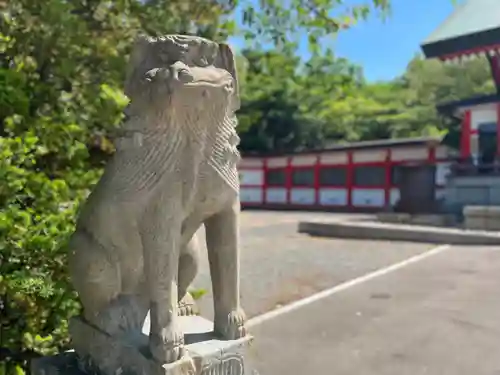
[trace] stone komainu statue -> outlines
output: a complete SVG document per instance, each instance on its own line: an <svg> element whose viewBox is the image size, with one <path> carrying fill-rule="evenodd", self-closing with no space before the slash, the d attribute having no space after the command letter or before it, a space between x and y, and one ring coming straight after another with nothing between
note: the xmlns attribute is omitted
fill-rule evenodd
<svg viewBox="0 0 500 375"><path fill-rule="evenodd" d="M140 331L149 309L151 322L149 347L153 360L162 363L171 363L183 356L183 334L177 326L178 314L188 313L192 304L187 289L197 273L198 256L195 234L201 225L205 225L214 300L214 330L223 338L236 339L245 335L245 316L239 304L239 184L236 164L239 159L235 111L240 107L234 57L228 46L197 37L173 35L159 38L142 37L137 41L132 54L125 91L130 99L126 121L116 142L116 152L108 164L101 179L81 210L76 230L70 241L70 268L73 282L84 308L83 321L112 338L132 331Z"/></svg>

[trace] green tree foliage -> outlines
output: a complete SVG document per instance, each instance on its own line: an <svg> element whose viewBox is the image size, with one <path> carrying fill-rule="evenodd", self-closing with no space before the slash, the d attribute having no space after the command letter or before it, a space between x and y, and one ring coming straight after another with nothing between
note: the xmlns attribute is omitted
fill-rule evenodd
<svg viewBox="0 0 500 375"><path fill-rule="evenodd" d="M336 59L330 50L322 55L315 55L305 63L295 56L292 50L281 52L263 52L247 50L243 52L248 64L246 80L242 92L242 107L239 113L239 130L242 137L241 147L243 151L276 152L313 148L321 146L325 138L334 134L340 137L347 131L339 122L335 128L330 125L333 120L331 106L337 101L341 101L346 95L353 94L362 83L363 79L360 69L349 63L344 59Z"/></svg>
<svg viewBox="0 0 500 375"><path fill-rule="evenodd" d="M78 311L79 305L68 282L65 242L74 227L74 219L78 205L99 177L103 163L113 151L112 134L122 121L122 111L127 101L121 90L127 58L133 40L141 31L153 35L176 32L192 33L220 40L239 33L253 43L271 43L285 55L273 54L292 72L299 62L289 63L294 46L284 41L297 40L300 32L310 32L310 45L317 48L319 40L365 16L371 10L388 11L388 0L366 0L366 4L352 9L344 9L340 0L323 0L261 1L257 8L254 1L207 0L0 0L0 373L13 374L26 366L30 357L62 351L67 345L67 318ZM308 82L304 77L290 82L282 89L271 76L272 97L258 91L258 81L266 75L264 65L258 79L254 72L258 58L247 53L250 63L242 57L238 58L248 101L244 108L255 108L245 113L248 130L261 118L276 120L285 128L290 121L279 116L294 116L295 108L299 108L295 130L276 137L272 143L285 149L315 145L315 141L302 141L303 136L314 139L303 123L316 121L314 114L297 105L298 100L313 100L299 89ZM286 108L290 92L295 104L275 115L269 100L274 100L277 107ZM243 30L236 28L237 13L242 15ZM268 136L283 130L275 122ZM327 104L322 101L312 107L321 108ZM293 140L287 143L280 140L287 137Z"/></svg>
<svg viewBox="0 0 500 375"><path fill-rule="evenodd" d="M309 61L300 61L293 53L244 51L247 62L246 70L249 74L243 87L243 107L240 114L242 149L247 152L291 151L319 147L329 144L350 141L412 137L417 136L441 135L450 130L457 131L457 123L440 117L436 110L436 104L466 98L475 95L493 93L495 89L487 59L472 60L459 65L447 65L435 60L426 60L417 55L409 64L405 74L391 81L370 83L363 78L362 69L328 51L314 55Z"/></svg>

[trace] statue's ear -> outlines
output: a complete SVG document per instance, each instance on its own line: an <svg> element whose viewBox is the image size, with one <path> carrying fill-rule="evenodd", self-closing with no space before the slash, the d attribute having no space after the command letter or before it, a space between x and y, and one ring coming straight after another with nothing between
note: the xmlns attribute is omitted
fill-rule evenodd
<svg viewBox="0 0 500 375"><path fill-rule="evenodd" d="M235 88L233 100L233 110L236 111L240 108L240 104L239 85L236 66L236 62L232 50L229 45L223 43L219 43L219 49L217 58L215 64L216 67L227 70L233 77L234 81Z"/></svg>

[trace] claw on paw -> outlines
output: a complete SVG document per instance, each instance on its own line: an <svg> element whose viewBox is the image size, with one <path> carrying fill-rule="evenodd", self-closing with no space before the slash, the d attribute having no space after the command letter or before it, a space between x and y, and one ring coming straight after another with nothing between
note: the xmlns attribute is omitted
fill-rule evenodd
<svg viewBox="0 0 500 375"><path fill-rule="evenodd" d="M240 310L233 311L227 315L226 319L222 320L216 319L214 329L217 334L221 335L224 339L229 340L235 340L246 336L247 333L245 325L246 321L246 316L242 309L238 309Z"/></svg>
<svg viewBox="0 0 500 375"><path fill-rule="evenodd" d="M184 337L182 333L174 333L171 339L156 339L150 336L150 350L153 358L158 362L163 364L166 363L172 363L182 358L186 353L184 345Z"/></svg>
<svg viewBox="0 0 500 375"><path fill-rule="evenodd" d="M186 295L179 301L178 306L178 315L181 316L189 316L198 315L199 313L197 306L193 298L190 294L191 293L186 293Z"/></svg>

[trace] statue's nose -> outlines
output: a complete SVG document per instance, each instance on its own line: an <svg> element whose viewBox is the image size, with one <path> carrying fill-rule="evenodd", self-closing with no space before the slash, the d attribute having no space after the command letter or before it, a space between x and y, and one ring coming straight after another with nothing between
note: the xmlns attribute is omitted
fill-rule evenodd
<svg viewBox="0 0 500 375"><path fill-rule="evenodd" d="M193 81L194 77L189 68L187 65L181 62L177 62L173 64L172 64L170 68L171 69L173 78L181 82L182 83L189 83Z"/></svg>

